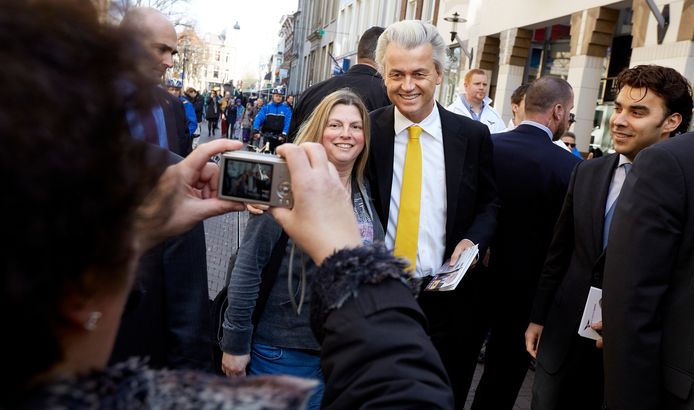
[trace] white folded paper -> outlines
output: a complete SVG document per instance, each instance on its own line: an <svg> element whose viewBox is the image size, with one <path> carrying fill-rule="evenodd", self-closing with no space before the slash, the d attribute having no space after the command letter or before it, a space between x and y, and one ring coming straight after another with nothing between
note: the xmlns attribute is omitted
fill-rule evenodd
<svg viewBox="0 0 694 410"><path fill-rule="evenodd" d="M591 286L587 299L578 331L578 335L591 339L596 340L602 336L591 327L591 324L602 321L602 310L601 306L602 298L602 289Z"/></svg>
<svg viewBox="0 0 694 410"><path fill-rule="evenodd" d="M449 266L450 260L447 260L438 270L431 281L424 290L429 291L450 291L455 289L470 267L476 259L479 253L479 249L477 243L474 246L470 247L463 251L455 265Z"/></svg>

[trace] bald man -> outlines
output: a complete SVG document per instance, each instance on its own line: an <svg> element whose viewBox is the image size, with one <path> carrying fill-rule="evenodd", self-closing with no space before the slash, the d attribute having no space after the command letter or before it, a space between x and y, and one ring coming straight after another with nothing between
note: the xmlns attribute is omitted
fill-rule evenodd
<svg viewBox="0 0 694 410"><path fill-rule="evenodd" d="M180 101L167 93L165 89L158 87L153 90L155 99L158 104L153 108L151 118L128 118L133 136L164 148L184 157L191 151L192 139L188 130L184 109ZM150 67L154 79L161 81L168 69L173 67L173 57L177 52L177 35L173 25L164 14L157 10L150 8L135 8L126 14L121 23L121 29L136 32L141 40L143 47L151 53L145 64Z"/></svg>
<svg viewBox="0 0 694 410"><path fill-rule="evenodd" d="M112 363L134 356L149 357L153 367L184 368L212 371L212 349L204 226L200 223L190 231L172 239L146 253L139 261L137 280L125 310L111 359ZM132 136L170 151L169 156L170 163L176 163L191 150L184 111L181 102L162 87L152 87L155 104L150 115L127 115ZM145 65L151 66L153 78L161 80L167 69L172 68L177 39L174 27L162 13L150 8L137 8L128 13L121 24L121 29L137 32L145 48L151 52Z"/></svg>

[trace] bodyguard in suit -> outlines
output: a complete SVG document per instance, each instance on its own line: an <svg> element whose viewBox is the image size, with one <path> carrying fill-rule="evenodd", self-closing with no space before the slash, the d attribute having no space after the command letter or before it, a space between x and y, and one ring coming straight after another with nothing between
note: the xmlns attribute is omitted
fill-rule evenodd
<svg viewBox="0 0 694 410"><path fill-rule="evenodd" d="M643 149L672 135L681 127L683 118L691 115L692 103L688 81L673 69L653 65L636 67L622 71L616 80L618 94L615 100L615 110L610 119L610 127L616 153L579 164L574 171L540 279L529 326L526 332L526 346L530 354L538 357L534 381L532 407L537 410L560 409L603 409L603 356L595 341L578 335L578 329L590 287L602 288L604 259L610 224L627 172L638 153Z"/></svg>
<svg viewBox="0 0 694 410"><path fill-rule="evenodd" d="M342 88L350 88L361 97L369 112L391 104L386 92L382 76L378 73L375 58L376 45L380 34L384 31L383 27L374 26L366 30L362 35L359 41L357 51L357 63L342 75L336 76L315 84L304 91L299 97L297 102L294 106L289 131L290 140L293 140L300 126L327 95Z"/></svg>
<svg viewBox="0 0 694 410"><path fill-rule="evenodd" d="M694 192L694 134L687 133L656 144L643 150L637 157L620 195L611 228L605 265L603 299L605 385L605 401L608 409L624 410L629 409L694 409L694 363L692 359L694 350L694 219L694 207L691 202ZM659 109L651 124L669 128L678 123L672 134L687 131L691 119L692 99L690 86L674 87L649 89L644 99L653 94L673 102L674 110L667 105Z"/></svg>
<svg viewBox="0 0 694 410"><path fill-rule="evenodd" d="M562 136L569 125L570 112L573 107L573 93L571 87L565 80L554 77L541 77L529 86L525 99L525 119L513 131L494 135L494 165L501 204L496 235L492 243L489 267L488 309L491 313L491 335L486 348L485 369L476 393L472 409L512 409L529 365L530 357L525 349L524 333L528 323L535 289L551 239L554 226L562 206L572 170L580 160L551 141Z"/></svg>
<svg viewBox="0 0 694 410"><path fill-rule="evenodd" d="M212 370L212 347L204 227L202 223L198 223L190 231L168 240L144 254L139 262L137 280L124 313L110 361L117 362L132 356L149 356L151 365L156 367L185 368ZM190 151L190 140L187 136L187 124L181 103L162 88L156 87L153 92L156 103L152 111L152 117L134 119L128 118L133 137L140 138L169 151L167 159L170 165L181 160L177 154L184 156ZM128 12L120 26L126 30L138 30L144 44L151 53L149 62L154 78L161 79L167 69L173 65L172 55L176 53L176 33L168 18L156 10L148 8L138 8Z"/></svg>
<svg viewBox="0 0 694 410"><path fill-rule="evenodd" d="M456 260L462 251L476 243L484 253L496 226L497 201L492 162L492 145L488 128L480 123L448 111L434 101L435 87L441 83L445 44L437 29L430 24L410 20L391 24L379 38L376 55L392 105L374 111L370 114L372 138L368 170L377 212L386 230L386 246L410 261L414 276L425 278L431 275L449 258ZM474 371L476 354L466 363L460 352L468 342L471 327L479 312L472 304L480 290L476 287L479 280L473 272L469 272L454 292L421 292L419 300L429 322L429 334L443 361L452 383L458 407L463 408L467 389L461 387L467 373Z"/></svg>

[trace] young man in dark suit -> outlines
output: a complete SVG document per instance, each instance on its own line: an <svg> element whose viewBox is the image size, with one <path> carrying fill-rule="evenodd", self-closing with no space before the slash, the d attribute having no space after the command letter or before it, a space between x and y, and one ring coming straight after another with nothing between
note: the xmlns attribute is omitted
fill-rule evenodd
<svg viewBox="0 0 694 410"><path fill-rule="evenodd" d="M615 101L615 110L610 119L610 127L616 153L579 164L574 171L539 283L530 323L526 332L526 346L529 353L538 359L533 389L533 408L538 410L553 409L603 409L603 353L593 340L577 335L590 287L602 288L603 268L610 224L627 172L639 151L675 134L682 124L682 118L691 114L692 99L687 93L689 86L687 80L673 69L659 66L638 66L621 72L616 81L619 92Z"/></svg>
<svg viewBox="0 0 694 410"><path fill-rule="evenodd" d="M573 90L565 80L554 77L543 77L530 84L525 97L525 119L513 131L494 135L494 165L501 206L498 218L498 227L491 249L487 295L488 309L491 315L490 323L491 335L486 348L485 369L476 393L472 409L512 409L531 360L525 349L524 333L528 323L535 288L551 239L553 229L560 211L572 171L579 159L553 143L568 128L573 102Z"/></svg>
<svg viewBox="0 0 694 410"><path fill-rule="evenodd" d="M689 133L674 137L645 149L639 154L621 192L611 227L605 265L603 304L605 384L605 405L614 410L638 409L694 409L694 362L692 356L694 341L694 287L694 207L691 202L694 191L694 135ZM643 121L663 129L663 134L675 135L689 128L692 106L692 91L685 79L672 86L668 78L658 77L658 88L645 88L643 75L636 84L633 94L645 100L655 97L668 101L655 109L654 115L644 116ZM626 130L621 138L626 140L631 137Z"/></svg>
<svg viewBox="0 0 694 410"><path fill-rule="evenodd" d="M386 246L410 261L414 276L428 279L448 259L457 260L462 251L477 243L481 252L485 252L496 225L497 201L492 165L492 145L488 128L480 123L448 111L434 101L436 86L442 82L442 69L445 58L445 43L435 26L418 21L403 21L390 25L379 38L375 59L381 67L389 98L395 104L374 111L370 114L372 136L369 157L368 170L378 216L386 230ZM422 292L418 300L429 321L429 334L442 359L452 383L457 406L463 408L469 383L466 379L474 370L477 351L464 357L472 323L477 321L478 310L473 304L478 290L476 272L469 272L455 290L450 292Z"/></svg>

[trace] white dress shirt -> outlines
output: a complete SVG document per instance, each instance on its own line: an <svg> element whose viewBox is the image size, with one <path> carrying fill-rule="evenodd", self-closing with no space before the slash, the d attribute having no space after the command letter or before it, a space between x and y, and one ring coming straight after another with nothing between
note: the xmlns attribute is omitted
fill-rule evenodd
<svg viewBox="0 0 694 410"><path fill-rule="evenodd" d="M529 120L524 120L518 125L530 125L540 129L544 131L547 135L549 139L549 140L553 142L553 132L546 126L537 122Z"/></svg>
<svg viewBox="0 0 694 410"><path fill-rule="evenodd" d="M607 200L605 206L604 214L606 215L612 205L617 199L619 195L626 177L626 171L624 166L621 165L626 164L633 164L628 158L621 154L619 154L619 160L618 165L614 171L608 194Z"/></svg>
<svg viewBox="0 0 694 410"><path fill-rule="evenodd" d="M422 153L422 183L420 199L420 211L416 268L415 276L420 277L431 275L442 265L445 251L446 235L445 229L447 209L445 163L441 122L437 106L434 104L433 111L419 125L423 131L420 137L420 142ZM394 106L394 128L395 132L393 162L393 174L388 221L385 242L388 249L393 249L397 225L404 164L409 136L408 127L415 124L404 116Z"/></svg>

